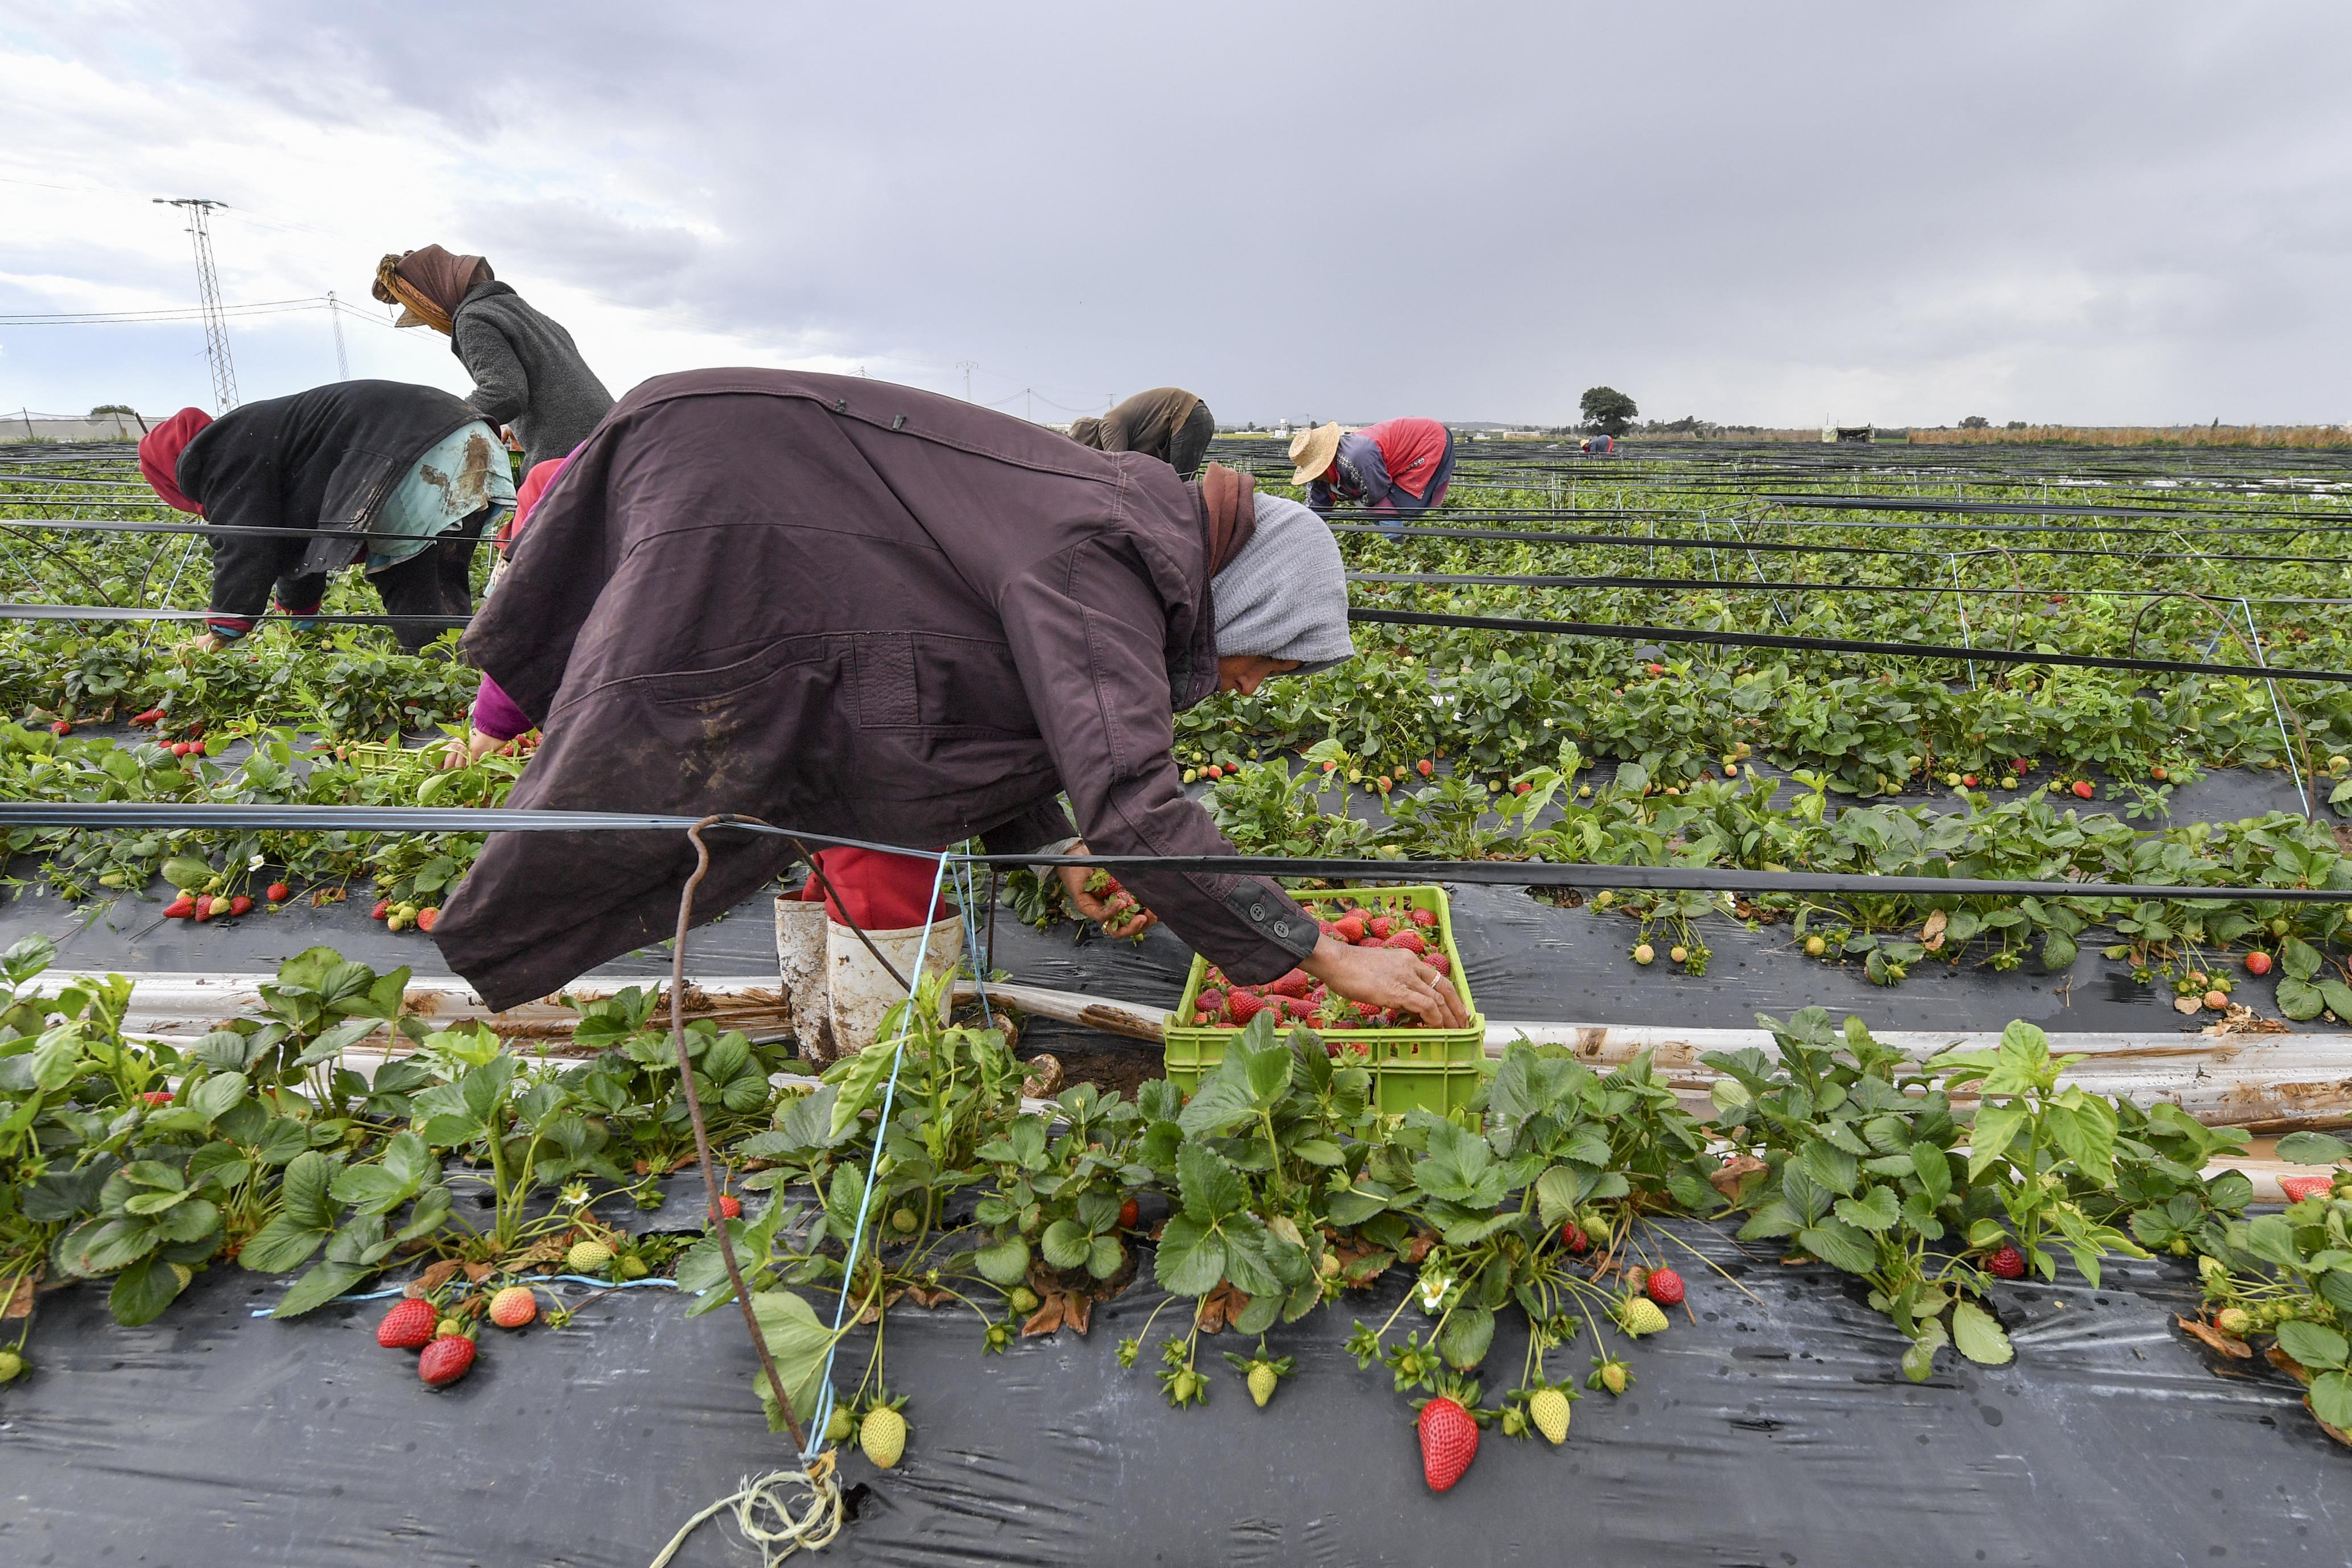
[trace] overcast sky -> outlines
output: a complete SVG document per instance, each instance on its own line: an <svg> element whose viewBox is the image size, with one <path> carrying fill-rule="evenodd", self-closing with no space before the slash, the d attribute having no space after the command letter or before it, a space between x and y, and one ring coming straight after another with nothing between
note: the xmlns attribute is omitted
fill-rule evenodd
<svg viewBox="0 0 2352 1568"><path fill-rule="evenodd" d="M1963 416L2094 423L2345 421L2348 261L2352 263L2352 10L2338 5L845 5L37 4L0 16L0 313L184 307L194 294L187 236L159 196L213 196L223 292L231 303L338 293L363 306L377 256L433 242L488 256L501 278L567 324L616 395L651 374L754 363L857 372L961 394L1047 420L1163 382L1201 392L1223 421L1389 416L1564 422L1597 382L1632 393L1646 416L1764 424L1955 422ZM199 327L0 325L0 405L67 413L117 400L153 411L211 401ZM306 311L232 323L239 387L247 401L334 378L328 317ZM469 385L437 335L346 321L352 374Z"/></svg>

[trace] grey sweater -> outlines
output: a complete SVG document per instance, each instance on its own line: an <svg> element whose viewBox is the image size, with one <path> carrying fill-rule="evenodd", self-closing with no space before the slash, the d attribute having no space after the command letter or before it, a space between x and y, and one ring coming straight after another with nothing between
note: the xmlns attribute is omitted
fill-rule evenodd
<svg viewBox="0 0 2352 1568"><path fill-rule="evenodd" d="M614 405L614 399L583 358L566 329L523 300L509 284L492 280L470 289L453 316L452 349L478 384L466 400L488 422L510 426L523 447L526 468L570 454Z"/></svg>

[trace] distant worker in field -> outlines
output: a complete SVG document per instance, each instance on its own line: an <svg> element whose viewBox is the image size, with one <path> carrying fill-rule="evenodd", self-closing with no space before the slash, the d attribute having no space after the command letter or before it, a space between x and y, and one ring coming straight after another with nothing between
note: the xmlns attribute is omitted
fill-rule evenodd
<svg viewBox="0 0 2352 1568"><path fill-rule="evenodd" d="M1309 507L1325 514L1342 502L1402 518L1415 517L1443 502L1454 463L1454 441L1449 426L1432 419L1408 416L1392 419L1344 434L1337 423L1325 424L1294 437L1288 451L1296 469L1291 483L1307 488Z"/></svg>
<svg viewBox="0 0 2352 1568"><path fill-rule="evenodd" d="M1092 453L1020 418L887 382L792 371L730 368L655 377L630 394L549 485L463 647L515 710L507 726L538 724L544 739L508 802L515 809L750 815L783 828L912 848L918 857L823 858L846 912L930 930L939 847L973 838L1005 855L1231 855L1231 843L1184 791L1171 748L1176 710L1352 657L1343 564L1329 528L1297 501L1253 495L1249 479L1214 465L1194 484L1140 455ZM679 834L495 833L430 934L448 962L497 1009L552 993L595 965L670 936L697 855ZM1339 994L1460 1028L1466 1013L1451 982L1407 952L1340 942L1271 879L1144 863L1117 868L1118 880L1185 942L1246 984L1304 968ZM740 903L793 864L793 847L776 837L716 831L694 910L705 922ZM1082 914L1107 918L1082 864L1059 874Z"/></svg>
<svg viewBox="0 0 2352 1568"><path fill-rule="evenodd" d="M1072 422L1069 437L1082 445L1106 452L1136 451L1168 463L1182 480L1196 478L1215 429L1210 407L1197 395L1171 385L1140 393L1118 404L1100 418L1086 417Z"/></svg>
<svg viewBox="0 0 2352 1568"><path fill-rule="evenodd" d="M372 292L378 300L404 307L397 326L427 326L451 338L454 353L477 384L465 399L487 422L511 427L522 448L525 472L543 461L564 458L614 405L610 393L586 363L565 328L525 301L509 285L499 281L483 257L453 255L437 245L381 258Z"/></svg>
<svg viewBox="0 0 2352 1568"><path fill-rule="evenodd" d="M319 611L332 571L359 564L390 615L450 618L471 614L470 565L476 543L516 502L510 466L496 433L471 406L438 388L373 380L341 382L288 396L245 404L216 419L193 406L155 426L138 446L141 471L166 504L236 531L215 536L207 630L192 646L212 652L249 634L272 601L304 631ZM403 623L393 629L402 647L416 652L449 627Z"/></svg>

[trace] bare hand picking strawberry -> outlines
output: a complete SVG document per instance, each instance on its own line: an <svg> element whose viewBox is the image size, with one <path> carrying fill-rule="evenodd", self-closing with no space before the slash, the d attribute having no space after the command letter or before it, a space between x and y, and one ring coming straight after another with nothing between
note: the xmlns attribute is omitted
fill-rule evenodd
<svg viewBox="0 0 2352 1568"><path fill-rule="evenodd" d="M1158 917L1141 906L1103 871L1079 866L1063 866L1055 868L1070 900L1082 915L1101 924L1106 935L1116 938L1138 937L1157 922ZM1076 857L1090 853L1082 839L1070 845L1066 852ZM1096 879L1104 879L1108 885L1098 889L1092 886Z"/></svg>

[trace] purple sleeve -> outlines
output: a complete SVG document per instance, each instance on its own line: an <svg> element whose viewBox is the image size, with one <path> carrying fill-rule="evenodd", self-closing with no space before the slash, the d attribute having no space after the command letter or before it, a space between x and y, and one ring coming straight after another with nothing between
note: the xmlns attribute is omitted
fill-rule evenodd
<svg viewBox="0 0 2352 1568"><path fill-rule="evenodd" d="M488 675L482 676L472 710L472 728L501 742L517 739L535 727L527 715Z"/></svg>

